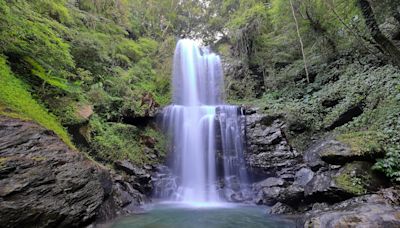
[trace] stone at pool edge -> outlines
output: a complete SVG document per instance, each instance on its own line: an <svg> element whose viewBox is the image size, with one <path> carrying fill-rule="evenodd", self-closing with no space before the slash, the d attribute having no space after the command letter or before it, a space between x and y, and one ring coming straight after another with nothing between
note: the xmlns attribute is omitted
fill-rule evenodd
<svg viewBox="0 0 400 228"><path fill-rule="evenodd" d="M304 227L318 228L349 227L378 228L376 227L393 228L400 227L400 209L399 205L400 201L400 191L392 188L384 189L376 194L366 195L352 198L330 206L325 204L324 206L315 207L304 215L303 220Z"/></svg>
<svg viewBox="0 0 400 228"><path fill-rule="evenodd" d="M272 208L267 209L267 214L276 215L286 215L295 213L295 210L291 207L283 203L279 202L278 202L271 207Z"/></svg>
<svg viewBox="0 0 400 228"><path fill-rule="evenodd" d="M277 203L267 210L266 214L277 215L293 215L298 219L296 220L297 227L318 228L354 227L371 228L395 228L400 227L400 189L388 188L380 190L378 193L356 197L331 205L324 203L314 203L311 210L303 214L295 210L290 206L280 202Z"/></svg>

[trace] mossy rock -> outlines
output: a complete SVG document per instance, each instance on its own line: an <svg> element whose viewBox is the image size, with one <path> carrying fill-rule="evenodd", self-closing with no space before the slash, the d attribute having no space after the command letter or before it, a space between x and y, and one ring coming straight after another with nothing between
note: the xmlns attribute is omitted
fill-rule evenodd
<svg viewBox="0 0 400 228"><path fill-rule="evenodd" d="M356 132L352 133L344 134L337 136L332 140L328 141L325 146L321 148L320 155L322 160L328 163L333 164L344 164L353 161L376 161L377 158L382 158L384 154L383 142L384 136L376 132L371 132L367 131L365 132Z"/></svg>
<svg viewBox="0 0 400 228"><path fill-rule="evenodd" d="M341 142L350 146L351 151L354 155L361 156L369 156L373 158L382 157L384 154L384 150L383 145L384 135L377 132L371 131L366 131L362 132L357 132L346 134L339 135L336 139Z"/></svg>
<svg viewBox="0 0 400 228"><path fill-rule="evenodd" d="M8 158L6 157L0 157L0 168L2 168L8 160Z"/></svg>
<svg viewBox="0 0 400 228"><path fill-rule="evenodd" d="M369 162L361 161L356 161L351 163L346 164L343 168L340 169L333 179L335 184L337 188L341 189L353 195L362 195L379 190L382 187L388 184L387 180L383 176L383 175L372 170L371 168L373 164Z"/></svg>

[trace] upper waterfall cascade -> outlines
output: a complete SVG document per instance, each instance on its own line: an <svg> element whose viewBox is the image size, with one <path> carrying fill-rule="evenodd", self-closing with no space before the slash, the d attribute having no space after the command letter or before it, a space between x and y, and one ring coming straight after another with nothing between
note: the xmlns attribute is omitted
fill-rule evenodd
<svg viewBox="0 0 400 228"><path fill-rule="evenodd" d="M163 112L163 128L170 139L171 161L170 165L177 178L178 191L172 197L176 200L192 203L216 202L223 201L224 189L219 183L223 182L225 187L232 184L239 186L246 182L246 170L244 166L243 152L244 142L243 115L240 107L224 104L224 83L222 66L220 57L206 48L199 48L194 41L187 39L182 39L177 44L174 56L173 83L173 104L165 108Z"/></svg>

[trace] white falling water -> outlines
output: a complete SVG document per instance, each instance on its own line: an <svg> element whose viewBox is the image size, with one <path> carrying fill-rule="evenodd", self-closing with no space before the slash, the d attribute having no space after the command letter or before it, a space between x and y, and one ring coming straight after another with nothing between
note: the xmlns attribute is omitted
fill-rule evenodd
<svg viewBox="0 0 400 228"><path fill-rule="evenodd" d="M240 122L241 118L240 108L236 106L224 105L223 98L223 75L220 57L204 48L200 49L193 40L183 39L178 42L175 52L174 59L173 84L173 104L165 108L163 114L163 125L171 139L172 165L173 172L178 176L179 191L176 200L192 203L217 202L222 200L221 190L215 183L220 179L234 178L239 181L245 181L245 171L243 163L243 135Z"/></svg>

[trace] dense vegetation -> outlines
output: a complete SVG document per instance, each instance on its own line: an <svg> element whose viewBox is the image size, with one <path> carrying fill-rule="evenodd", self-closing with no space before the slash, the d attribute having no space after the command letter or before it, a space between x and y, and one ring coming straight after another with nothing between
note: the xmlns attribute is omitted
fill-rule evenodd
<svg viewBox="0 0 400 228"><path fill-rule="evenodd" d="M225 1L221 6L222 12L229 11L223 27L228 38L216 44L221 53L232 60L229 67L239 69L239 74L230 74L227 90L233 102L251 104L262 107L265 112L285 117L288 124L288 137L297 148L304 150L311 143L309 139L328 134L340 135L338 138L356 147L367 147L375 142L384 147L386 154L385 159L378 159L375 168L384 172L394 180L400 181L400 141L398 136L400 131L400 72L399 68L400 32L399 1L331 1L327 0L289 1ZM239 63L231 59L240 59Z"/></svg>
<svg viewBox="0 0 400 228"><path fill-rule="evenodd" d="M147 116L154 106L162 106L169 102L169 76L171 71L173 48L178 37L192 37L210 45L222 55L225 62L227 75L226 89L229 100L235 103L257 105L269 114L286 117L289 138L298 149L303 150L311 143L311 139L328 134L335 134L343 141L349 142L363 154L365 146L384 147L385 157L377 161L375 168L384 172L394 180L400 181L400 54L400 22L399 1L357 0L222 0L191 1L137 0L24 0L14 1L0 0L0 83L1 113L32 119L53 130L67 142L71 142L62 126L69 128L81 124L84 118L78 115L80 108L90 106L94 108L94 114L90 119L88 136L91 154L103 161L126 158L139 162L147 162L142 143L143 136L160 137L154 129L128 125L122 122L125 117ZM144 98L152 102L143 102Z"/></svg>
<svg viewBox="0 0 400 228"><path fill-rule="evenodd" d="M166 70L162 63L172 54L174 41L162 40L155 36L148 35L146 30L139 17L140 12L134 7L138 1L57 1L45 0L23 1L12 1L0 0L0 46L1 92L2 114L23 116L34 120L46 127L55 131L63 140L71 145L69 135L60 125L70 128L87 120L78 114L82 108L93 107L95 114L90 120L90 129L89 136L91 149L100 160L110 161L121 158L129 158L137 162L143 162L146 158L141 154L142 148L139 142L139 134L147 135L150 129L139 129L119 123L124 116L144 116L149 108L147 103L142 102L143 97L150 93L153 106L168 104L169 82L169 64ZM164 50L168 55L160 56Z"/></svg>

